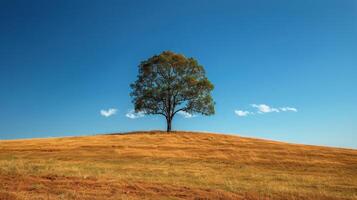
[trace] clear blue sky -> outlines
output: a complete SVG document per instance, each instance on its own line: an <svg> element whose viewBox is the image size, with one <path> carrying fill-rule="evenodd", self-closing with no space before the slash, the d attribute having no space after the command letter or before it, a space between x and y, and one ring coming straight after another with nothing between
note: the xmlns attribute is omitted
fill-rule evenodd
<svg viewBox="0 0 357 200"><path fill-rule="evenodd" d="M1 0L0 7L0 139L79 135L136 130L165 129L165 121L159 116L132 119L125 116L132 108L129 84L136 80L138 62L166 50L171 50L197 59L206 69L208 78L216 85L213 94L216 105L216 115L209 117L200 116L189 118L177 116L174 121L174 129L185 130L199 130L237 134L292 142L357 148L357 0L346 0L246 1L187 1L75 1L71 0L51 1L31 1ZM109 117L101 116L100 110L114 108L118 111ZM280 110L284 107L296 108L297 112ZM246 116L237 116L238 110ZM269 106L268 111L261 103ZM267 113L258 112L259 108Z"/></svg>

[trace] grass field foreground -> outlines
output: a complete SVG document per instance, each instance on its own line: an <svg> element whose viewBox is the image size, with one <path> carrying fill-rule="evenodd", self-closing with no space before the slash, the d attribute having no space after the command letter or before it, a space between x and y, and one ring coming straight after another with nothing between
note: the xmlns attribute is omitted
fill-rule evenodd
<svg viewBox="0 0 357 200"><path fill-rule="evenodd" d="M249 199L253 200L262 199L309 199L313 200L324 199L357 199L357 150L292 144L229 135L183 132L175 132L168 134L164 132L153 131L121 134L42 139L0 141L0 199Z"/></svg>

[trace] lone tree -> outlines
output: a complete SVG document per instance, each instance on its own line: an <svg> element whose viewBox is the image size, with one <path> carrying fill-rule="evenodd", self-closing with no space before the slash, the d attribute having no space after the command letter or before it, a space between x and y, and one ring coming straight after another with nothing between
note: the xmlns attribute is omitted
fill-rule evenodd
<svg viewBox="0 0 357 200"><path fill-rule="evenodd" d="M191 114L197 114L210 115L214 114L214 103L210 93L214 87L212 83L206 78L204 68L193 58L188 58L181 54L177 54L170 51L164 51L159 55L155 55L147 60L141 62L139 66L139 73L135 82L130 85L132 89L131 96L136 112L142 112L146 114L157 114L162 115L166 118L167 126L167 132L171 131L171 126L173 118L178 112L185 112Z"/></svg>

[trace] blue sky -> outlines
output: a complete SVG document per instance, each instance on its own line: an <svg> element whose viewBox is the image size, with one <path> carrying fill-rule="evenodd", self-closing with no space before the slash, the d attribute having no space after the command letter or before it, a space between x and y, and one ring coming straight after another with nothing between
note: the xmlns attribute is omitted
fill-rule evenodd
<svg viewBox="0 0 357 200"><path fill-rule="evenodd" d="M199 116L188 118L177 116L172 127L179 130L199 130L238 134L251 137L258 137L291 142L357 148L357 1L351 0L337 1L324 0L268 1L132 1L27 1L1 0L0 5L0 139L64 136L137 130L165 129L165 121L159 115L132 119L126 116L132 108L129 84L135 81L138 64L153 55L168 50L194 57L206 68L208 78L216 85L213 95L216 104L216 115L208 117ZM297 111L283 111L285 107L297 108Z"/></svg>

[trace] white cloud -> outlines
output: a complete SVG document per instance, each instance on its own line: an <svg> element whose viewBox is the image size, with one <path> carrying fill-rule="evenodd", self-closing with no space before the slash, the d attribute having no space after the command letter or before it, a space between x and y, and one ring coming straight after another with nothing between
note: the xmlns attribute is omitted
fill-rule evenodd
<svg viewBox="0 0 357 200"><path fill-rule="evenodd" d="M298 110L296 108L292 107L283 107L277 108L271 107L265 104L258 104L260 105L255 104L251 104L251 106L258 109L257 113L261 114L265 113L276 112L297 112Z"/></svg>
<svg viewBox="0 0 357 200"><path fill-rule="evenodd" d="M254 114L248 111L238 110L233 111L236 112L234 113L240 117L244 117L247 116L251 114Z"/></svg>
<svg viewBox="0 0 357 200"><path fill-rule="evenodd" d="M280 110L284 112L290 111L293 112L297 112L298 110L296 108L290 107L281 107Z"/></svg>
<svg viewBox="0 0 357 200"><path fill-rule="evenodd" d="M126 118L127 117L131 119L135 119L140 118L145 116L145 112L139 111L141 112L135 112L135 110L131 110L126 114Z"/></svg>
<svg viewBox="0 0 357 200"><path fill-rule="evenodd" d="M113 108L111 108L107 110L101 110L100 113L102 116L106 117L106 118L116 114L117 113L117 109Z"/></svg>
<svg viewBox="0 0 357 200"><path fill-rule="evenodd" d="M251 104L251 106L258 109L258 113L265 113L276 112L280 112L279 109L271 107L265 104L258 104L260 105L255 104Z"/></svg>
<svg viewBox="0 0 357 200"><path fill-rule="evenodd" d="M184 111L180 111L177 113L181 115L185 118L190 118L195 117L197 116Z"/></svg>

